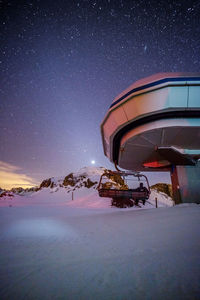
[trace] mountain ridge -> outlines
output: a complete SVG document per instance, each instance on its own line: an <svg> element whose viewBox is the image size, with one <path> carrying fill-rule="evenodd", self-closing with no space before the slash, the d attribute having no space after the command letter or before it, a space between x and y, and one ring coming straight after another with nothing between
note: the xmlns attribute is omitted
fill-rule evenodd
<svg viewBox="0 0 200 300"><path fill-rule="evenodd" d="M13 197L15 194L20 195L24 195L28 193L35 192L45 188L55 189L64 188L68 192L75 191L75 190L80 188L85 187L89 189L92 188L96 189L97 186L101 175L105 172L108 173L113 171L107 169L103 167L84 167L79 170L80 171L74 172L72 172L65 176L54 177L50 177L42 181L39 186L29 188L15 187L9 190L0 188L0 197L7 196Z"/></svg>
<svg viewBox="0 0 200 300"><path fill-rule="evenodd" d="M75 172L71 172L65 176L60 176L52 177L45 179L41 182L39 186L34 187L30 188L25 188L19 187L8 190L0 188L0 197L13 197L16 195L23 196L30 195L43 190L49 191L50 193L54 193L60 190L64 190L65 192L70 193L77 191L86 190L85 192L89 193L97 189L98 184L101 176L104 173L106 178L107 176L107 180L106 184L110 185L119 186L123 185L123 181L119 175L114 175L112 170L110 170L104 167L97 167L92 166L88 167L82 167L79 171ZM165 194L170 197L172 197L171 193L171 185L163 183L157 183L151 187L151 190L156 192Z"/></svg>

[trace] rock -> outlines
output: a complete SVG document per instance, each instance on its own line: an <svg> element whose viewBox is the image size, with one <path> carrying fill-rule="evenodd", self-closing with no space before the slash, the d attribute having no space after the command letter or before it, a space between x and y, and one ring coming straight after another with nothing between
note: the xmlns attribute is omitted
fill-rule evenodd
<svg viewBox="0 0 200 300"><path fill-rule="evenodd" d="M39 189L43 188L47 188L51 185L52 181L51 183L51 178L48 179L45 180L44 179L40 185Z"/></svg>

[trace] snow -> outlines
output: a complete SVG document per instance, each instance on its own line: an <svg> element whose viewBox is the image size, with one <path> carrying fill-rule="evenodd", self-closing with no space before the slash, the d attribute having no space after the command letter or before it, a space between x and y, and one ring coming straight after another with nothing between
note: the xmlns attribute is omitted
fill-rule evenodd
<svg viewBox="0 0 200 300"><path fill-rule="evenodd" d="M158 207L169 207L174 206L174 203L170 197L164 193L160 192L159 193L155 190L152 190L151 193L150 198L150 202L155 205L155 198L157 198L158 203Z"/></svg>
<svg viewBox="0 0 200 300"><path fill-rule="evenodd" d="M107 209L117 209L112 207L111 206L111 202L109 198L102 198L98 196L98 191L94 188L87 189L89 188L82 187L74 191L72 190L68 193L68 189L55 187L56 188L45 188L36 192L30 193L29 192L25 195L14 195L14 197L6 197L0 198L0 206L33 206L37 205L44 206L64 206L82 208ZM151 193L150 198L147 202L145 206L142 205L142 209L146 209L155 207L155 199L157 196L158 202L158 207L166 207L173 206L173 203L170 197L163 193L159 193L153 190ZM128 209L134 210L139 208L135 206ZM72 193L73 191L73 197L74 201L72 201Z"/></svg>
<svg viewBox="0 0 200 300"><path fill-rule="evenodd" d="M200 271L199 267L200 253L199 233L200 227L200 206L193 204L173 206L170 198L163 194L152 192L150 201L142 208L135 207L127 209L111 208L109 199L99 198L96 191L83 188L74 192L74 198L72 202L71 193L67 193L64 188L58 190L47 188L25 196L6 197L0 200L0 299L134 299L198 299L200 292ZM158 197L159 208L155 209L155 197Z"/></svg>

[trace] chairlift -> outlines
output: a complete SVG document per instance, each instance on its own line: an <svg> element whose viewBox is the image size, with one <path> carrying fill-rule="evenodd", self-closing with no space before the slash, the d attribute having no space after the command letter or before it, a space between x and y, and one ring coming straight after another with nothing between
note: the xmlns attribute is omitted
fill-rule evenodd
<svg viewBox="0 0 200 300"><path fill-rule="evenodd" d="M139 201L141 200L144 206L147 199L148 201L150 194L150 188L149 184L148 179L145 175L138 172L113 171L108 173L103 173L100 178L99 185L98 183L97 189L100 197L112 198L111 206L116 206L122 208L127 207L131 207L134 205L139 206ZM138 188L129 188L127 182L128 175L131 178L138 180L139 184ZM109 177L113 176L121 178L122 182L118 184L116 182L108 181ZM145 187L143 184L141 181L145 181ZM102 182L106 179L107 181L106 183Z"/></svg>

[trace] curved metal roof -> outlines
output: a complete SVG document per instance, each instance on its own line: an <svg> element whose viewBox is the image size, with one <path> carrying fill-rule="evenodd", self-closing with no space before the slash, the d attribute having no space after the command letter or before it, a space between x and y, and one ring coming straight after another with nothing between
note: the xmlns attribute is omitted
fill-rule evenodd
<svg viewBox="0 0 200 300"><path fill-rule="evenodd" d="M135 82L126 89L116 97L115 98L112 103L110 107L111 108L129 96L137 92L143 92L148 89L151 88L166 85L170 83L175 83L179 82L181 84L185 84L189 81L200 81L200 73L182 72L175 72L177 73L169 72L163 73L165 72L161 73L154 74L150 76L139 80Z"/></svg>
<svg viewBox="0 0 200 300"><path fill-rule="evenodd" d="M136 82L118 96L114 100L101 125L101 131L105 155L112 161L118 163L121 168L132 170L140 170L148 166L167 166L170 162L162 158L160 154L163 150L158 153L155 149L166 147L165 152L174 157L176 153L169 147L175 147L180 153L195 150L200 154L200 73L159 73ZM180 157L180 161L183 161L183 157Z"/></svg>

